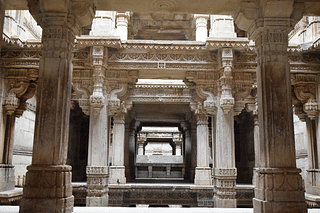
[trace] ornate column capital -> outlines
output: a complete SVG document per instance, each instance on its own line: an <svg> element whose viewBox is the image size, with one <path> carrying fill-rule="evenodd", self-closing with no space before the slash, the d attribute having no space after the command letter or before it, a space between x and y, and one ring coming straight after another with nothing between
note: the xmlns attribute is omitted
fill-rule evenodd
<svg viewBox="0 0 320 213"><path fill-rule="evenodd" d="M196 114L197 124L198 125L206 125L207 127L208 123L208 118L206 114Z"/></svg>
<svg viewBox="0 0 320 213"><path fill-rule="evenodd" d="M105 67L104 69L105 64L104 59L106 56L108 52L107 53L107 49L102 46L94 46L91 48L91 52L92 62L93 72L92 79L94 84L93 89L94 87L93 92L91 96L90 97L90 105L95 109L98 113L105 103L105 99L103 91L105 76Z"/></svg>
<svg viewBox="0 0 320 213"><path fill-rule="evenodd" d="M296 74L294 77L293 83L294 87L293 101L295 112L302 121L305 121L305 118L308 117L313 120L318 116L319 108L319 104L317 100L316 102L317 86L317 75Z"/></svg>
<svg viewBox="0 0 320 213"><path fill-rule="evenodd" d="M175 144L178 145L178 144L181 145L183 140L182 135L180 132L178 133L173 133L173 138L172 139Z"/></svg>
<svg viewBox="0 0 320 213"><path fill-rule="evenodd" d="M128 23L130 19L130 12L126 12L124 13L117 13L116 18L116 24L117 30L121 40L127 40L128 34Z"/></svg>
<svg viewBox="0 0 320 213"><path fill-rule="evenodd" d="M209 15L201 14L195 14L194 16L196 31L196 41L201 41L205 42L208 36L207 23L208 23Z"/></svg>
<svg viewBox="0 0 320 213"><path fill-rule="evenodd" d="M44 1L34 0L28 0L28 5L30 12L33 16L39 25L46 31L46 27L59 26L66 26L73 31L73 34L79 35L82 27L90 25L94 17L95 9L92 0L78 0L74 1L70 0L48 0Z"/></svg>
<svg viewBox="0 0 320 213"><path fill-rule="evenodd" d="M79 105L81 108L84 114L89 115L90 115L90 92L88 88L89 85L84 85L83 82L79 81L81 82L74 82L73 85L73 89L76 94L80 96L79 99Z"/></svg>
<svg viewBox="0 0 320 213"><path fill-rule="evenodd" d="M283 27L288 27L287 34L302 17L305 9L305 4L302 2L294 2L294 0L286 0L282 1L270 0L241 0L237 8L234 13L234 18L235 22L240 29L247 31L249 35L249 39L256 40L257 37L262 28L271 28L275 27L283 30Z"/></svg>
<svg viewBox="0 0 320 213"><path fill-rule="evenodd" d="M6 95L4 103L4 106L8 115L12 115L14 112L16 117L20 117L27 108L27 104L26 101L32 97L34 96L36 89L37 85L35 84L33 80L35 80L34 77L24 76L13 76L10 74L15 73L16 69L10 69L10 70L7 77L6 78L8 81L9 89ZM22 73L26 75L28 75L28 70L21 70L19 69L17 73Z"/></svg>
<svg viewBox="0 0 320 213"><path fill-rule="evenodd" d="M125 124L125 114L121 113L119 113L120 114L116 114L114 117L113 115L114 121L113 120L114 124Z"/></svg>
<svg viewBox="0 0 320 213"><path fill-rule="evenodd" d="M128 26L128 22L130 19L130 12L117 12L116 17L116 25L119 26L123 26L127 27Z"/></svg>
<svg viewBox="0 0 320 213"><path fill-rule="evenodd" d="M121 101L120 98L124 96L127 92L127 85L121 85L120 88L112 90L109 95L108 98L108 105L109 113L112 115L120 114L125 113L123 114L127 113L128 110L131 109L132 105L132 101L127 100L125 101Z"/></svg>
<svg viewBox="0 0 320 213"><path fill-rule="evenodd" d="M219 50L220 52L220 58L221 58L220 62L221 72L221 76L218 82L218 85L220 97L220 107L224 110L224 114L228 114L230 110L234 107L235 101L234 103L234 99L232 96L232 91L233 79L232 75L233 57L233 52L232 48L223 48Z"/></svg>
<svg viewBox="0 0 320 213"><path fill-rule="evenodd" d="M146 142L147 138L146 133L140 133L138 134L137 135L137 143L140 144Z"/></svg>

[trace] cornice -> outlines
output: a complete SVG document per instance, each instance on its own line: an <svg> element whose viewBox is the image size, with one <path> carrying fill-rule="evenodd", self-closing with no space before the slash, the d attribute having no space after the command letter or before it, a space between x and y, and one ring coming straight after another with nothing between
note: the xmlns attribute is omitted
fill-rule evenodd
<svg viewBox="0 0 320 213"><path fill-rule="evenodd" d="M204 42L192 41L177 41L147 40L140 41L138 40L129 40L121 44L121 49L140 50L162 50L160 51L166 50L171 51L184 50L182 51L189 50L205 50L205 44Z"/></svg>
<svg viewBox="0 0 320 213"><path fill-rule="evenodd" d="M97 46L101 46L119 49L121 46L121 42L119 37L108 37L102 36L104 37L98 36L79 36L77 37L76 38L75 49L79 49L88 47Z"/></svg>
<svg viewBox="0 0 320 213"><path fill-rule="evenodd" d="M208 37L206 43L206 49L209 50L215 50L221 48L227 48L240 49L244 49L248 51L250 51L254 50L254 47L250 44L250 40L247 39L249 38L238 38L228 39L212 38Z"/></svg>

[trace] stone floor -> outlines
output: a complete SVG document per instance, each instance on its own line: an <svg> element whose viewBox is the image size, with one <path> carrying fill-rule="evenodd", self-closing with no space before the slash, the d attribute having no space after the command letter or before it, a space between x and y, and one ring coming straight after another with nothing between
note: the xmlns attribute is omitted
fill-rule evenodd
<svg viewBox="0 0 320 213"><path fill-rule="evenodd" d="M106 213L104 212L113 213L151 213L149 212L156 213L163 213L164 209L162 208L141 208L119 207L75 207L74 209L74 213ZM202 213L253 213L253 209L251 208L239 208L235 209L219 208L165 208L165 213L195 213L193 212ZM19 211L19 207L17 206L0 206L0 213L18 213ZM309 208L308 213L320 213L320 209L310 209Z"/></svg>

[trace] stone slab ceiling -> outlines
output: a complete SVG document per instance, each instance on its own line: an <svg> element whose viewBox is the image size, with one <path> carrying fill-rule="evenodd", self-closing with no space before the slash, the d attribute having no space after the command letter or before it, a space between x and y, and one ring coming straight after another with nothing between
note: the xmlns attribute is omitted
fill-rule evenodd
<svg viewBox="0 0 320 213"><path fill-rule="evenodd" d="M192 26L193 20L193 15L180 13L173 13L163 12L161 13L133 13L133 14L129 23L129 39L162 40L194 40L194 30Z"/></svg>
<svg viewBox="0 0 320 213"><path fill-rule="evenodd" d="M198 0L120 0L93 0L97 10L118 11L146 12L161 12L165 11L170 12L178 12L194 14L232 14L236 9L240 0L201 0L201 5ZM293 0L296 2L305 2L306 6L305 15L320 15L320 0ZM6 9L11 10L27 10L27 0L15 0L11 1L7 1Z"/></svg>

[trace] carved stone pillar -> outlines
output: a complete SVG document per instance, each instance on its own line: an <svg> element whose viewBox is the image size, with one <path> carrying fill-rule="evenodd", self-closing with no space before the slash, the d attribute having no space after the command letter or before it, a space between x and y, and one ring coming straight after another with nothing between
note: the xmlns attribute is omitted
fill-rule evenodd
<svg viewBox="0 0 320 213"><path fill-rule="evenodd" d="M219 81L220 85L219 92L220 100L219 98L216 117L216 140L215 154L216 152L215 161L215 181L217 192L215 195L215 207L236 208L235 190L237 173L235 166L234 122L234 99L232 95L232 81L233 81L231 73L232 69L233 54L233 50L229 48L220 49L221 65L221 72L223 73Z"/></svg>
<svg viewBox="0 0 320 213"><path fill-rule="evenodd" d="M210 15L210 28L209 35L210 37L219 38L236 38L237 36L236 32L235 34L234 22L232 16L226 15Z"/></svg>
<svg viewBox="0 0 320 213"><path fill-rule="evenodd" d="M196 24L196 41L200 41L205 42L208 36L207 22L209 18L209 15L207 15L195 14L194 16Z"/></svg>
<svg viewBox="0 0 320 213"><path fill-rule="evenodd" d="M52 17L53 25L44 25L43 30L42 43L43 41L42 57L40 63L38 92L34 142L32 164L28 169L26 176L26 183L22 200L20 206L20 212L72 212L73 208L73 200L71 180L71 166L66 165L69 122L71 86L71 76L72 70L71 59L75 36L73 31L69 28L67 24L60 25L59 21Z"/></svg>
<svg viewBox="0 0 320 213"><path fill-rule="evenodd" d="M3 103L5 111L7 115L5 124L5 130L4 139L1 143L1 145L3 141L3 152L1 155L2 159L2 163L0 167L0 190L4 191L7 190L13 190L15 186L15 170L12 164L13 152L14 138L15 118L20 117L27 108L26 100L30 98L34 95L36 88L36 84L29 82L37 79L37 73L33 76L31 72L25 71L26 76L20 77L20 79L15 79L19 76L11 76L11 71L16 71L13 69L9 69L7 77L6 75L7 84L9 87L8 91Z"/></svg>
<svg viewBox="0 0 320 213"><path fill-rule="evenodd" d="M191 164L192 148L191 139L190 130L190 126L187 125L187 122L181 122L180 125L182 128L184 132L184 154L185 170L185 179L191 180L191 169L190 171Z"/></svg>
<svg viewBox="0 0 320 213"><path fill-rule="evenodd" d="M37 95L37 105L34 141L32 161L32 165L27 167L26 182L23 192L23 197L20 203L20 213L25 213L29 212L38 213L43 213L72 212L73 208L74 198L72 194L71 175L71 166L66 165L68 141L71 95L72 65L72 51L74 46L75 34L79 34L81 26L90 24L93 14L92 5L88 2L82 7L83 2L55 1L46 1L42 2L29 0L28 5L31 12L43 29L42 38L42 55L39 68L39 77ZM85 16L88 9L90 15L85 17L89 22L82 22L72 10L78 13L81 9L81 16Z"/></svg>
<svg viewBox="0 0 320 213"><path fill-rule="evenodd" d="M258 112L256 109L254 112L253 110L254 126L254 144L260 144L259 139L260 141L259 132L259 127ZM252 184L255 185L256 185L256 183L255 176L256 172L253 172L253 177ZM258 149L258 146L254 146L255 152L256 154L259 150Z"/></svg>
<svg viewBox="0 0 320 213"><path fill-rule="evenodd" d="M129 178L130 180L130 168L131 170L129 163L130 165L129 154L129 147L130 139L129 141L130 135L130 122L126 122L125 129L125 138L124 142L125 140L124 151L124 159L125 173L125 177Z"/></svg>
<svg viewBox="0 0 320 213"><path fill-rule="evenodd" d="M101 46L92 48L93 68L93 78L94 88L93 93L90 97L90 119L89 134L88 157L88 163L86 171L87 173L87 189L86 206L108 206L108 133L109 124L108 121L108 112L106 104L106 99L103 94L104 74L103 60L104 56L107 52Z"/></svg>
<svg viewBox="0 0 320 213"><path fill-rule="evenodd" d="M236 201L235 197L236 193L235 190L237 174L237 170L235 167L235 155L234 132L234 121L233 110L230 110L227 115L222 108L218 107L217 111L216 120L216 134L215 161L216 165L215 170L215 181L217 192L215 195L215 207L224 208L236 208Z"/></svg>
<svg viewBox="0 0 320 213"><path fill-rule="evenodd" d="M95 36L100 36L113 35L115 34L114 18L116 12L114 11L104 11L100 10L95 12L95 17L92 22L91 28L90 35Z"/></svg>
<svg viewBox="0 0 320 213"><path fill-rule="evenodd" d="M197 166L195 172L195 179L194 181L196 185L212 185L212 182L211 169L209 166L209 155L208 150L209 144L208 123L208 119L206 115L204 114L198 114L197 117Z"/></svg>
<svg viewBox="0 0 320 213"><path fill-rule="evenodd" d="M259 127L260 145L256 144L259 150L256 154L256 181L255 196L253 203L256 212L306 212L306 205L304 201L304 191L300 174L301 170L296 168L295 155L295 151L293 135L293 123L290 73L287 53L288 39L288 35L290 23L290 19L270 19L256 21L263 26L255 31L255 41L257 53L258 65L257 71L258 89L259 123Z"/></svg>
<svg viewBox="0 0 320 213"><path fill-rule="evenodd" d="M308 160L309 160L307 172L307 176L305 181L306 189L306 193L319 196L320 194L320 182L318 181L320 178L320 151L319 147L320 141L320 117L319 115L312 118L307 118L306 120L308 144ZM316 98L318 102L314 102L318 104L320 97L320 75L318 75L316 80L317 80L316 94L317 94Z"/></svg>
<svg viewBox="0 0 320 213"><path fill-rule="evenodd" d="M12 166L13 148L14 139L15 119L15 115L14 113L10 115L7 115L6 124L6 128L4 145L3 154L2 164L0 164L0 191L14 190L15 186L15 170L13 164Z"/></svg>
<svg viewBox="0 0 320 213"><path fill-rule="evenodd" d="M112 165L110 168L110 178L109 183L112 184L120 184L118 183L125 184L126 182L125 174L124 157L124 151L125 129L125 117L123 113L118 114L114 116L113 138L113 160Z"/></svg>
<svg viewBox="0 0 320 213"><path fill-rule="evenodd" d="M128 34L128 22L130 18L130 13L128 12L124 13L117 13L116 18L116 23L118 35L119 35L121 40L127 40Z"/></svg>
<svg viewBox="0 0 320 213"><path fill-rule="evenodd" d="M0 3L0 30L1 34L3 32L3 28L5 13L6 4L6 0L1 0ZM0 45L0 53L1 51L1 43Z"/></svg>
<svg viewBox="0 0 320 213"><path fill-rule="evenodd" d="M192 181L195 177L195 169L197 166L197 126L196 121L193 117L190 121L191 123L191 139L191 163L190 178Z"/></svg>
<svg viewBox="0 0 320 213"><path fill-rule="evenodd" d="M144 145L146 141L146 138L144 134L139 134L137 140L138 147L138 151L137 155L144 155Z"/></svg>
<svg viewBox="0 0 320 213"><path fill-rule="evenodd" d="M133 129L130 129L129 142L129 161L130 171L130 175L131 179L132 179L136 178L134 177L135 171L135 157L136 153L135 136L135 129L131 128Z"/></svg>
<svg viewBox="0 0 320 213"><path fill-rule="evenodd" d="M182 154L182 138L180 134L181 133L176 133L178 134L174 134L173 137L173 141L175 144L175 150L176 148L175 153L176 155L181 156Z"/></svg>
<svg viewBox="0 0 320 213"><path fill-rule="evenodd" d="M253 200L254 213L267 212L277 212L281 213L302 212L307 212L307 207L304 196L304 190L300 174L301 170L296 168L295 149L293 126L293 114L292 105L291 82L289 65L287 53L288 41L288 34L294 25L294 20L290 18L302 17L299 13L299 8L304 8L303 4L294 4L293 1L271 1L262 5L259 11L254 10L255 7L242 7L237 19L242 20L243 25L238 21L240 28L247 26L249 37L254 40L257 54L257 88L258 106L259 134L260 139L256 145L255 161L255 178L256 182L255 191L255 196ZM249 20L245 18L244 14L254 14L253 19ZM253 9L247 12L246 8Z"/></svg>
<svg viewBox="0 0 320 213"><path fill-rule="evenodd" d="M185 152L184 156L186 167L186 178L191 179L191 175L190 170L191 164L192 148L191 139L190 130L188 129L186 129L185 134Z"/></svg>

